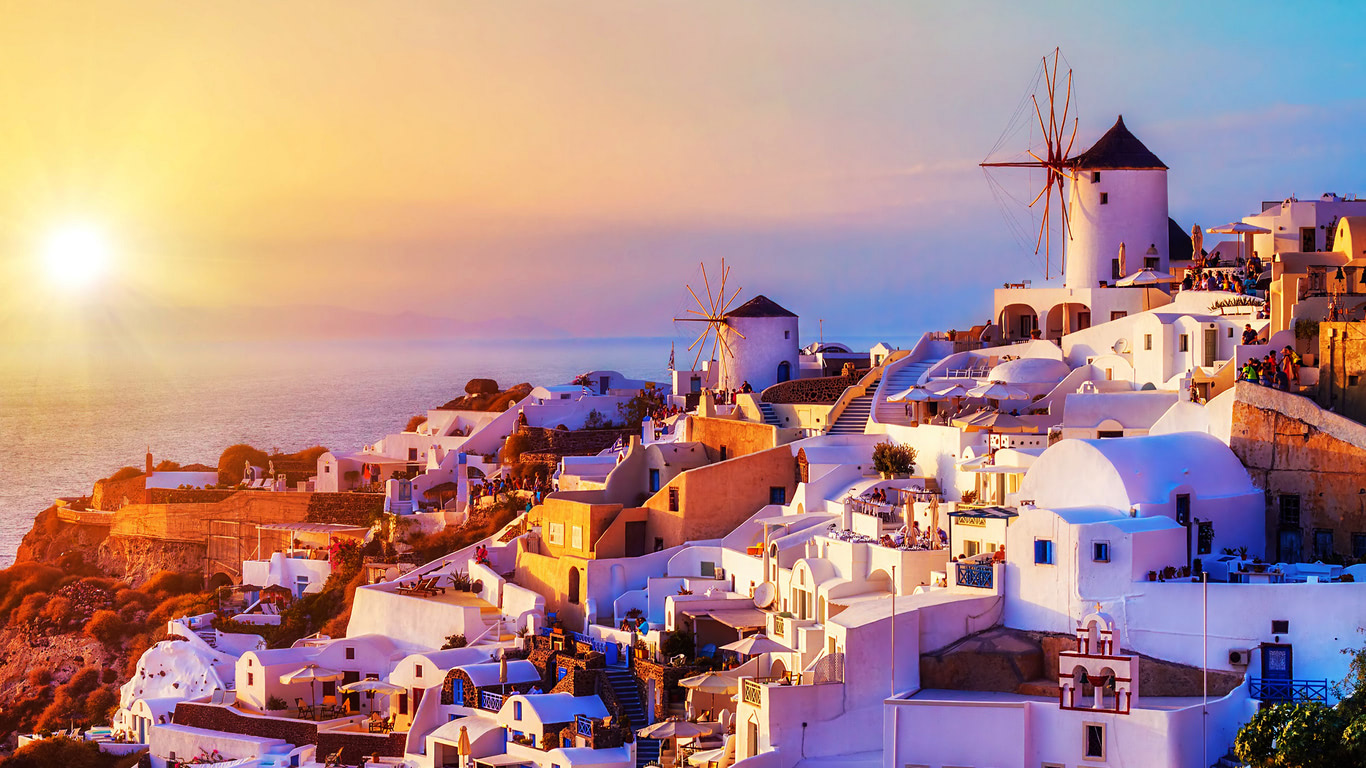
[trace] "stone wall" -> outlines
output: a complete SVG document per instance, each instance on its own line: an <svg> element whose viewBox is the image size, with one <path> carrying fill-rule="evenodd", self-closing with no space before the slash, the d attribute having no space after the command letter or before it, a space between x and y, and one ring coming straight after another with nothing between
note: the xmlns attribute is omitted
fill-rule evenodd
<svg viewBox="0 0 1366 768"><path fill-rule="evenodd" d="M91 505L94 509L104 511L115 511L128 504L141 504L146 503L146 475L140 475L118 481L100 480L96 482L93 489Z"/></svg>
<svg viewBox="0 0 1366 768"><path fill-rule="evenodd" d="M847 388L857 383L858 379L845 376L829 376L813 378L796 379L776 384L764 390L760 395L760 401L777 404L819 404L832 405L836 403Z"/></svg>
<svg viewBox="0 0 1366 768"><path fill-rule="evenodd" d="M318 731L316 755L320 763L325 757L340 751L340 764L354 766L362 765L372 754L382 757L404 757L407 733L374 734L343 731L325 731Z"/></svg>
<svg viewBox="0 0 1366 768"><path fill-rule="evenodd" d="M349 525L370 526L376 515L384 510L384 494L345 493L311 493L308 501L308 505L305 519L309 522L334 523Z"/></svg>
<svg viewBox="0 0 1366 768"><path fill-rule="evenodd" d="M633 666L638 686L638 696L643 705L647 700L646 681L653 679L656 683L655 689L656 695L654 704L656 713L666 713L671 702L685 703L687 690L678 685L678 680L700 673L702 669L696 666L677 666L661 664L643 659L636 659Z"/></svg>
<svg viewBox="0 0 1366 768"><path fill-rule="evenodd" d="M285 718L249 715L226 706L181 701L177 705L172 718L173 723L186 726L266 738L279 738L295 746L318 743L318 729L316 723Z"/></svg>
<svg viewBox="0 0 1366 768"><path fill-rule="evenodd" d="M610 447L619 439L624 441L637 434L637 430L623 429L581 430L562 430L538 427L521 427L519 431L527 440L525 451L535 454L552 454L558 457L569 456L588 456L595 455Z"/></svg>
<svg viewBox="0 0 1366 768"><path fill-rule="evenodd" d="M1299 560L1318 560L1313 548L1316 529L1331 532L1334 555L1345 558L1353 556L1353 534L1366 533L1366 430L1366 426L1324 410L1308 398L1240 381L1236 386L1229 445L1252 476L1253 483L1266 492L1267 558L1278 560L1293 553L1278 551L1282 532L1300 536ZM1298 520L1282 518L1282 497L1293 498L1298 510Z"/></svg>
<svg viewBox="0 0 1366 768"><path fill-rule="evenodd" d="M154 488L147 490L145 495L146 503L153 504L215 503L226 499L239 491L232 489L176 489Z"/></svg>

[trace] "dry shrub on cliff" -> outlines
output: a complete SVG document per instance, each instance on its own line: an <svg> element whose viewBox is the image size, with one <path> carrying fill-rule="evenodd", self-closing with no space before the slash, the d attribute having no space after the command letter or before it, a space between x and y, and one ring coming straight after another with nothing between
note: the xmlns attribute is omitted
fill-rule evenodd
<svg viewBox="0 0 1366 768"><path fill-rule="evenodd" d="M405 427L405 432L415 432L417 428L427 421L427 416L419 414L411 417L408 421Z"/></svg>
<svg viewBox="0 0 1366 768"><path fill-rule="evenodd" d="M57 687L52 701L38 718L37 726L39 730L50 731L67 727L72 722L89 722L85 710L86 699L100 686L100 670L94 667L88 666L79 670L65 683Z"/></svg>
<svg viewBox="0 0 1366 768"><path fill-rule="evenodd" d="M0 618L13 619L12 614L29 595L54 591L65 576L61 569L37 563L21 563L0 572Z"/></svg>
<svg viewBox="0 0 1366 768"><path fill-rule="evenodd" d="M269 459L267 453L246 444L235 444L225 449L220 456L217 467L219 474L219 482L223 484L236 484L242 481L244 474L246 463L250 462L252 466L266 467Z"/></svg>
<svg viewBox="0 0 1366 768"><path fill-rule="evenodd" d="M89 636L97 640L106 646L112 648L121 642L128 629L126 624L120 616L111 610L102 610L96 612L85 625L84 632Z"/></svg>
<svg viewBox="0 0 1366 768"><path fill-rule="evenodd" d="M103 752L96 742L66 737L55 737L34 742L16 751L6 763L6 768L51 768L56 765L65 768L118 768L137 764L137 755L122 757Z"/></svg>
<svg viewBox="0 0 1366 768"><path fill-rule="evenodd" d="M105 480L113 482L134 478L144 474L144 470L131 466L125 466L116 471Z"/></svg>
<svg viewBox="0 0 1366 768"><path fill-rule="evenodd" d="M180 595L199 591L202 586L202 578L196 574L182 573L167 570L163 570L156 574L141 586L140 590L156 600L164 600L168 597Z"/></svg>

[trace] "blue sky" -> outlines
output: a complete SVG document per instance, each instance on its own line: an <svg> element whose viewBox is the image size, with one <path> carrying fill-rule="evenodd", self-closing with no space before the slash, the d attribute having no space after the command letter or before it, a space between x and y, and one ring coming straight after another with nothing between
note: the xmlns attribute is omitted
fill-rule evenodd
<svg viewBox="0 0 1366 768"><path fill-rule="evenodd" d="M745 296L764 293L801 315L806 338L824 317L827 335L910 337L928 328L961 327L988 319L993 286L1042 275L1041 259L1014 238L977 165L997 141L1044 55L1058 45L1074 72L1081 150L1123 114L1131 130L1168 164L1171 213L1182 225L1220 223L1255 211L1259 200L1363 192L1361 39L1366 11L1349 3L1043 3L791 2L648 4L624 1L585 4L368 2L227 5L204 2L60 3L8 6L0 40L11 63L0 79L0 138L21 161L0 174L0 268L22 279L32 242L51 222L73 215L105 222L125 266L102 298L114 302L220 307L326 305L477 319L512 335L664 335L691 300L683 287L725 257ZM996 175L1019 197L1033 196L1027 173ZM1029 136L1019 133L1006 148L1023 151Z"/></svg>

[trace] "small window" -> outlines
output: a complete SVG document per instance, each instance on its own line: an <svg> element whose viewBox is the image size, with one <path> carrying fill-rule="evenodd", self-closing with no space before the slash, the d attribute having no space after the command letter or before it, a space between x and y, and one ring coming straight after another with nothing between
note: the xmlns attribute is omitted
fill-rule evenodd
<svg viewBox="0 0 1366 768"><path fill-rule="evenodd" d="M1123 318L1127 316L1127 311L1111 311L1110 316L1110 321L1115 321Z"/></svg>
<svg viewBox="0 0 1366 768"><path fill-rule="evenodd" d="M1357 532L1352 534L1352 539L1351 537L1353 557L1359 560L1366 557L1366 533Z"/></svg>
<svg viewBox="0 0 1366 768"><path fill-rule="evenodd" d="M1145 265L1145 269L1154 270L1160 270L1160 257L1151 256L1149 257L1145 257L1144 263Z"/></svg>
<svg viewBox="0 0 1366 768"><path fill-rule="evenodd" d="M355 656L355 649L352 647L345 647L345 658L348 660L354 660Z"/></svg>
<svg viewBox="0 0 1366 768"><path fill-rule="evenodd" d="M1054 564L1054 549L1052 540L1042 539L1035 539L1035 564Z"/></svg>
<svg viewBox="0 0 1366 768"><path fill-rule="evenodd" d="M728 458L728 446L724 445L719 447L719 461L726 461Z"/></svg>
<svg viewBox="0 0 1366 768"><path fill-rule="evenodd" d="M1188 334L1181 334L1179 337L1179 352L1189 352L1189 338Z"/></svg>
<svg viewBox="0 0 1366 768"><path fill-rule="evenodd" d="M1153 334L1144 334L1144 351L1151 351L1153 348Z"/></svg>
<svg viewBox="0 0 1366 768"><path fill-rule="evenodd" d="M649 489L651 493L658 492L661 486L661 478L659 469L649 469Z"/></svg>
<svg viewBox="0 0 1366 768"><path fill-rule="evenodd" d="M1084 750L1083 755L1086 759L1105 760L1105 725L1096 723L1084 723Z"/></svg>
<svg viewBox="0 0 1366 768"><path fill-rule="evenodd" d="M1121 273L1119 260L1116 258L1112 260L1112 280L1118 281L1123 275Z"/></svg>
<svg viewBox="0 0 1366 768"><path fill-rule="evenodd" d="M1271 633L1274 635L1285 635L1289 633L1289 620L1272 620L1271 625Z"/></svg>
<svg viewBox="0 0 1366 768"><path fill-rule="evenodd" d="M514 701L513 715L514 719L520 721L522 718L522 706L523 702L519 700Z"/></svg>
<svg viewBox="0 0 1366 768"><path fill-rule="evenodd" d="M1091 179L1092 183L1099 183L1101 179L1101 171L1093 171L1091 175Z"/></svg>
<svg viewBox="0 0 1366 768"><path fill-rule="evenodd" d="M247 684L250 688L250 686L254 685L254 673L250 672L247 675Z"/></svg>
<svg viewBox="0 0 1366 768"><path fill-rule="evenodd" d="M1296 494L1283 494L1278 497L1280 521L1281 525L1297 527L1300 525L1300 496Z"/></svg>
<svg viewBox="0 0 1366 768"><path fill-rule="evenodd" d="M1330 557L1333 552L1333 532L1331 529L1317 528L1314 531L1314 554L1316 558L1321 560Z"/></svg>
<svg viewBox="0 0 1366 768"><path fill-rule="evenodd" d="M784 339L790 339L790 331L785 329L784 334Z"/></svg>
<svg viewBox="0 0 1366 768"><path fill-rule="evenodd" d="M700 575L705 578L714 577L715 575L715 563L711 561L701 561L699 569Z"/></svg>
<svg viewBox="0 0 1366 768"><path fill-rule="evenodd" d="M1189 525L1191 518L1191 498L1190 494L1177 494L1175 501L1175 516L1176 522L1180 525L1185 526Z"/></svg>
<svg viewBox="0 0 1366 768"><path fill-rule="evenodd" d="M415 664L415 678L423 678L423 668L421 664Z"/></svg>
<svg viewBox="0 0 1366 768"><path fill-rule="evenodd" d="M675 512L679 511L679 492L677 487L670 487L668 495L668 511Z"/></svg>
<svg viewBox="0 0 1366 768"><path fill-rule="evenodd" d="M1227 338L1234 338L1234 330L1232 326L1227 327Z"/></svg>
<svg viewBox="0 0 1366 768"><path fill-rule="evenodd" d="M1108 205L1108 193L1103 191L1100 195L1100 205Z"/></svg>
<svg viewBox="0 0 1366 768"><path fill-rule="evenodd" d="M1110 543L1107 541L1097 541L1093 543L1093 561L1098 562L1110 562Z"/></svg>
<svg viewBox="0 0 1366 768"><path fill-rule="evenodd" d="M326 474L330 473L331 465L329 464L325 464L324 467L324 473Z"/></svg>
<svg viewBox="0 0 1366 768"><path fill-rule="evenodd" d="M416 461L418 457L418 448L408 448L408 461Z"/></svg>
<svg viewBox="0 0 1366 768"><path fill-rule="evenodd" d="M782 505L786 504L786 492L785 487L779 486L770 487L770 497L769 504Z"/></svg>

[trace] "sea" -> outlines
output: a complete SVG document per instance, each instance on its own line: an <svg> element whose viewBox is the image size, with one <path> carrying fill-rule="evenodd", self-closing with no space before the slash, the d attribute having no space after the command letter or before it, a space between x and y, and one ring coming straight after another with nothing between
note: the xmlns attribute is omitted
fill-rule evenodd
<svg viewBox="0 0 1366 768"><path fill-rule="evenodd" d="M156 460L216 465L221 451L241 442L272 452L322 445L334 450L354 450L404 428L409 418L464 394L466 381L476 377L494 378L503 388L521 382L558 385L592 369L616 370L631 378L667 381L671 338L509 340L233 342L94 351L42 348L7 350L0 365L0 568L9 566L34 517L58 497L90 494L94 482L124 466L142 467L149 447Z"/></svg>

